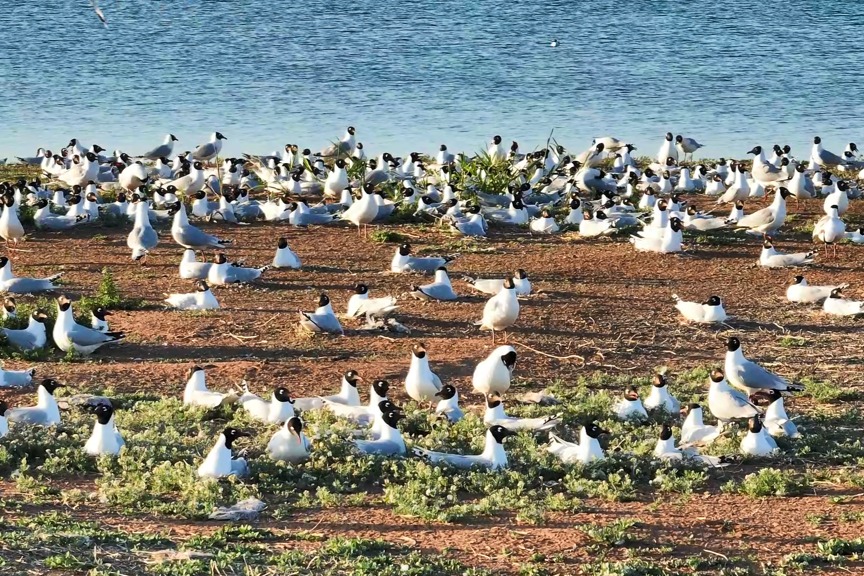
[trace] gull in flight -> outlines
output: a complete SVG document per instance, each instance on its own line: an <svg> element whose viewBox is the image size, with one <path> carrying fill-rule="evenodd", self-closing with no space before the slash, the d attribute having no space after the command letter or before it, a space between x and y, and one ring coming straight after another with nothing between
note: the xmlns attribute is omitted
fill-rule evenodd
<svg viewBox="0 0 864 576"><path fill-rule="evenodd" d="M104 14L100 8L95 0L90 0L90 3L94 10L96 15L102 23L105 28L108 27L106 18Z"/></svg>

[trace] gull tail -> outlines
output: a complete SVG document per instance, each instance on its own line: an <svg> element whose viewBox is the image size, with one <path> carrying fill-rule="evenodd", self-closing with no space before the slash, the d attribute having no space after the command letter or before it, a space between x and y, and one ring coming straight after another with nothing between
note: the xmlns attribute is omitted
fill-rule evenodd
<svg viewBox="0 0 864 576"><path fill-rule="evenodd" d="M474 286L478 278L474 278L469 276L463 276L462 279L465 282L473 286Z"/></svg>
<svg viewBox="0 0 864 576"><path fill-rule="evenodd" d="M60 272L62 273L55 274L44 279L49 282L53 282L57 280L61 277L63 276L64 272Z"/></svg>
<svg viewBox="0 0 864 576"><path fill-rule="evenodd" d="M787 386L787 391L794 392L792 391L796 392L805 390L805 389L804 385L800 384L789 383Z"/></svg>
<svg viewBox="0 0 864 576"><path fill-rule="evenodd" d="M121 332L106 332L105 334L108 336L112 337L115 342L123 339L126 337L125 333Z"/></svg>

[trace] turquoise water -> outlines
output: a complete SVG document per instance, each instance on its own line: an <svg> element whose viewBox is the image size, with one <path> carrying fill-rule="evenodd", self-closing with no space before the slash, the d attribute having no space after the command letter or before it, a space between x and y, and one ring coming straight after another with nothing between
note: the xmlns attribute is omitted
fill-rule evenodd
<svg viewBox="0 0 864 576"><path fill-rule="evenodd" d="M705 156L742 156L754 144L790 143L798 156L806 156L813 134L822 135L831 150L840 150L847 141L864 140L864 101L860 73L864 44L857 40L864 18L864 3L856 0L724 1L561 1L503 2L490 0L397 2L382 0L333 3L314 0L301 2L152 0L105 0L100 3L110 25L104 30L86 0L46 3L8 0L0 14L0 156L33 155L37 146L61 147L72 137L135 153L156 145L169 130L179 136L181 149L191 148L217 129L227 136L225 153L269 151L290 142L317 149L352 125L369 152L431 150L446 142L452 150L478 150L495 133L529 148L545 142L552 128L561 143L583 149L592 137L609 134L635 142L641 152L654 155L666 130L695 137L706 144ZM561 40L558 48L548 47L552 37Z"/></svg>

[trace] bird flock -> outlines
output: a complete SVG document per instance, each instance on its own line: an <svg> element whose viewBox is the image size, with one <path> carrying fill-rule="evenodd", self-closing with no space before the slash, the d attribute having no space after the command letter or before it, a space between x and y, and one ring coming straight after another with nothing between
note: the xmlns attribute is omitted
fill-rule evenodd
<svg viewBox="0 0 864 576"><path fill-rule="evenodd" d="M709 165L691 159L704 146L692 138L667 132L653 161L640 168L633 155L636 146L612 137L595 138L586 150L572 153L555 141L528 153L496 136L478 155L452 154L444 144L433 154L368 157L352 126L340 139L317 153L291 143L269 154L222 155L226 136L217 131L193 150L177 151L175 134L145 153L114 152L73 139L56 154L44 148L18 161L39 171L39 177L0 184L0 232L10 254L0 258L0 290L6 294L2 317L15 317L17 295L59 292L58 274L47 278L17 277L12 270L13 253L27 235L83 229L102 220L132 226L126 241L132 259L146 266L147 256L159 247L180 246L179 278L190 281L191 292L166 295L165 306L180 310L212 310L221 307L211 287L255 283L271 268L298 269L303 265L284 237L276 239L273 261L259 267L228 259L234 243L201 229L200 222L247 227L263 220L296 227L352 225L360 236L403 215L426 219L462 236L485 237L494 226L540 236L571 231L588 240L624 234L637 252L673 254L685 251L684 230L695 235L730 230L757 237L762 246L757 265L769 268L803 267L815 262L816 252L782 253L775 244L787 221L788 200L823 198L824 215L813 226L813 240L836 252L838 242L864 243L864 229L849 231L842 218L861 193L855 181L864 177L864 163L854 142L835 155L816 136L806 161L796 159L790 146L752 147L749 160L720 160ZM208 389L203 368L192 367L183 394L184 404L209 408L234 404L258 421L281 425L266 447L271 458L301 465L314 449L314 436L307 435L302 413L324 409L357 425L353 448L361 454L420 457L434 464L495 470L507 467L505 439L520 431L549 433L548 451L566 463L586 464L605 458L599 437L606 433L595 421L585 423L575 440L565 440L558 415L530 418L509 417L504 407L519 357L506 332L519 322L520 300L533 294L528 272L521 267L506 278L461 277L467 287L488 297L476 326L490 332L494 350L477 364L471 379L472 392L483 397L485 444L481 454L448 453L412 445L399 431L406 412L389 398L391 383L381 379L371 382L368 402L362 403L358 387L364 381L355 370L344 373L337 394L295 399L284 386L275 386L268 400L252 393L245 383L239 390L219 392ZM747 431L740 442L741 454L765 457L778 453L775 437L798 438L799 431L785 410L783 396L803 389L745 357L740 339L728 338L722 368L713 370L708 381L707 410L719 424L705 425L700 404L680 405L663 374L656 374L644 400L633 387L623 391L612 412L619 419L639 422L655 411L682 420L680 443L667 423L660 429L654 456L666 460L688 460L708 466L726 466L725 460L701 452L733 421L747 422ZM399 307L394 295L372 296L369 282L356 284L344 314L336 314L327 293L320 294L312 311L298 311L295 322L310 333L346 335L341 321L366 318L367 324L408 333L394 318ZM418 256L410 243L401 243L384 271L419 279L409 285L409 297L435 303L458 300L447 268L457 255ZM419 343L412 346L403 392L444 421L455 423L464 417L459 390L439 377L430 365L429 349ZM89 326L76 322L69 299L60 294L51 339L60 350L89 356L103 346L121 344L125 334L109 330L108 309L94 309ZM48 377L37 384L35 407L11 407L0 399L0 438L13 426L55 426L62 420L54 392L64 385ZM844 298L845 284L811 286L798 274L785 291L790 303L821 304L828 315L855 316L864 313L864 303ZM83 405L97 420L83 449L90 455L117 455L125 444L109 398L93 397ZM248 474L248 462L233 451L235 441L251 433L230 426L223 430L197 470L202 479ZM670 303L688 323L723 324L728 319L721 296L708 294L703 302L686 301L673 294ZM35 310L24 329L2 328L9 345L28 352L48 346L47 311ZM0 370L0 386L18 388L34 383L33 370ZM699 211L686 198L705 196L723 216ZM745 203L773 193L769 206L745 215ZM32 211L33 230L28 233L21 221L24 209ZM205 251L217 252L212 262L197 259Z"/></svg>

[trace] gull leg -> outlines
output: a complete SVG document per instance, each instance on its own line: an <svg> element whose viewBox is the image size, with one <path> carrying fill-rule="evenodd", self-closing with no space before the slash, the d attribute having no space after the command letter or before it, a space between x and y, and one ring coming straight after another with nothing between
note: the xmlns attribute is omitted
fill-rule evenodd
<svg viewBox="0 0 864 576"><path fill-rule="evenodd" d="M494 346L496 342L495 337L495 330L493 329L491 330L492 334L492 343Z"/></svg>

